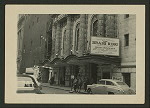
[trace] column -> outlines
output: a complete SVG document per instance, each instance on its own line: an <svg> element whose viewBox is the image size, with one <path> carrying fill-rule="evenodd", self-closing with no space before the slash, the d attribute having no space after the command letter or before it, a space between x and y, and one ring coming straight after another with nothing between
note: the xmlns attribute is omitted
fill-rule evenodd
<svg viewBox="0 0 150 108"><path fill-rule="evenodd" d="M55 46L56 34L56 28L54 24L53 23L52 30L52 51L51 55L52 53L51 59L54 59L55 55L56 55L55 50Z"/></svg>
<svg viewBox="0 0 150 108"><path fill-rule="evenodd" d="M56 31L57 29L56 34L55 49L55 57L58 57L60 56L61 49L60 48L60 44L61 46L60 41L60 23L58 21L57 26L57 27ZM57 53L57 56L56 55Z"/></svg>
<svg viewBox="0 0 150 108"><path fill-rule="evenodd" d="M70 73L71 69L70 71L70 66L68 66L66 67L65 78L65 86L70 86L70 78L71 76L70 75L71 71Z"/></svg>
<svg viewBox="0 0 150 108"><path fill-rule="evenodd" d="M71 48L71 16L69 16L67 17L67 21L66 34L66 38L65 47L65 51L64 54L65 52L65 56L66 58L69 54L70 56Z"/></svg>
<svg viewBox="0 0 150 108"><path fill-rule="evenodd" d="M86 27L86 19L85 21L86 15L85 14L81 14L80 17L80 29L79 33L80 31L79 40L78 51L78 55L81 56L82 56L83 52L84 54L85 48L85 43L86 45L85 41L86 31L85 33Z"/></svg>
<svg viewBox="0 0 150 108"><path fill-rule="evenodd" d="M56 67L53 69L54 73L54 83L58 85L59 76L58 78L59 71L59 68L57 67Z"/></svg>

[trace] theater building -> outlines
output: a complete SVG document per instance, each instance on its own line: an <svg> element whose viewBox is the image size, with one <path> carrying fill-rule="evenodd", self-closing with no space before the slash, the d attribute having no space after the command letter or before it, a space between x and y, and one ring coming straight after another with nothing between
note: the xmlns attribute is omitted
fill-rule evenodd
<svg viewBox="0 0 150 108"><path fill-rule="evenodd" d="M89 78L91 82L96 83L101 79L117 79L121 80L125 82L134 89L136 88L136 48L136 17L135 15L123 14L55 14L51 16L53 20L52 33L52 51L50 59L48 63L53 68L53 72L55 79L55 83L58 85L70 86L71 81L70 81L72 74L76 77L79 73L84 80L85 76Z"/></svg>

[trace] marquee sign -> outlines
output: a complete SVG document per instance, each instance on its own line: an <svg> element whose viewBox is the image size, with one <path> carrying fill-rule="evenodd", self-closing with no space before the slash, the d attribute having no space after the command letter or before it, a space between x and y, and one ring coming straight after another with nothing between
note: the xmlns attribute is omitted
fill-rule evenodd
<svg viewBox="0 0 150 108"><path fill-rule="evenodd" d="M104 55L119 56L119 39L115 38L111 38L99 37L91 37L91 54Z"/></svg>

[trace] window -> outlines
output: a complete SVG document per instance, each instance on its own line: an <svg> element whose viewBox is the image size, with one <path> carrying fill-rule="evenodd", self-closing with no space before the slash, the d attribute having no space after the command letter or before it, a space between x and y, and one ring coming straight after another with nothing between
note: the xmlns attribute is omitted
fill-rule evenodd
<svg viewBox="0 0 150 108"><path fill-rule="evenodd" d="M31 39L31 46L32 48L33 41Z"/></svg>
<svg viewBox="0 0 150 108"><path fill-rule="evenodd" d="M34 22L31 24L34 25Z"/></svg>
<svg viewBox="0 0 150 108"><path fill-rule="evenodd" d="M66 30L64 31L63 44L63 54L65 53L64 50L65 52L64 48L65 48L66 36Z"/></svg>
<svg viewBox="0 0 150 108"><path fill-rule="evenodd" d="M110 82L111 81L106 81L106 85L110 85L114 86L114 83Z"/></svg>
<svg viewBox="0 0 150 108"><path fill-rule="evenodd" d="M98 85L99 84L105 85L105 81L99 81Z"/></svg>
<svg viewBox="0 0 150 108"><path fill-rule="evenodd" d="M39 22L39 17L37 17L37 22Z"/></svg>
<svg viewBox="0 0 150 108"><path fill-rule="evenodd" d="M34 60L33 62L35 66L36 62L36 61Z"/></svg>
<svg viewBox="0 0 150 108"><path fill-rule="evenodd" d="M124 18L128 18L129 16L129 14L125 14Z"/></svg>
<svg viewBox="0 0 150 108"><path fill-rule="evenodd" d="M93 24L93 36L97 36L98 34L98 20L96 20Z"/></svg>
<svg viewBox="0 0 150 108"><path fill-rule="evenodd" d="M126 34L124 35L125 39L125 46L129 46L129 34Z"/></svg>
<svg viewBox="0 0 150 108"><path fill-rule="evenodd" d="M129 73L124 73L122 74L123 76L123 80L130 88L131 84L131 74Z"/></svg>
<svg viewBox="0 0 150 108"><path fill-rule="evenodd" d="M78 51L78 47L79 39L79 30L80 32L79 28L80 24L77 24L76 29L75 42L75 50Z"/></svg>

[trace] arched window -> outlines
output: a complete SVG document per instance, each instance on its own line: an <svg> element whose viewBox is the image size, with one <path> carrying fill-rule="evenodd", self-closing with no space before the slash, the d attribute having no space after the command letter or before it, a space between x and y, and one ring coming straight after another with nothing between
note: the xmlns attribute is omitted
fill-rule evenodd
<svg viewBox="0 0 150 108"><path fill-rule="evenodd" d="M78 51L78 47L79 39L79 28L80 24L77 24L75 34L75 50Z"/></svg>
<svg viewBox="0 0 150 108"><path fill-rule="evenodd" d="M93 27L92 29L93 31L93 34L92 32L93 36L97 36L98 34L98 20L96 20L93 24L92 28Z"/></svg>
<svg viewBox="0 0 150 108"><path fill-rule="evenodd" d="M66 30L64 31L63 42L63 55L65 52L64 51L66 39Z"/></svg>

